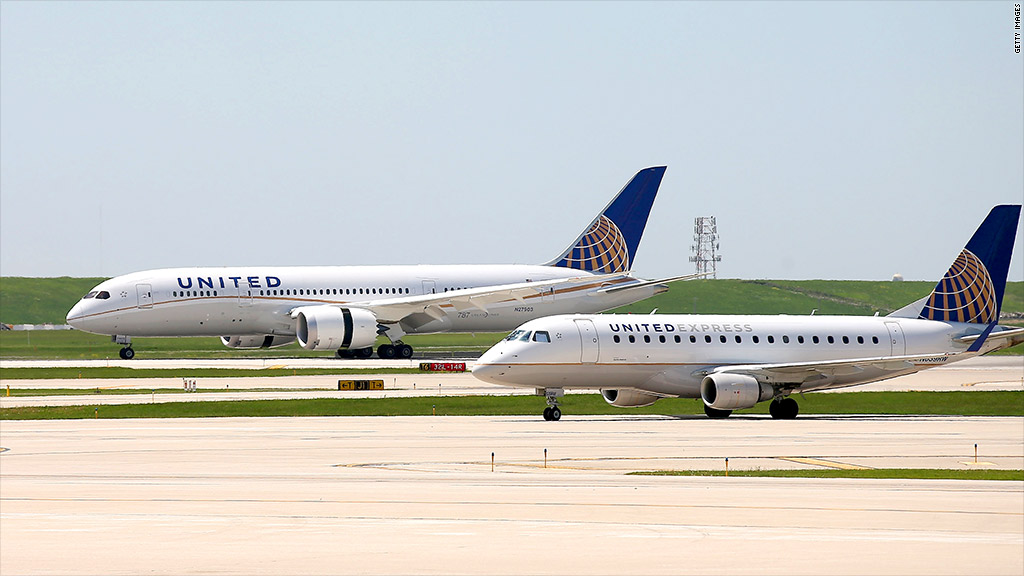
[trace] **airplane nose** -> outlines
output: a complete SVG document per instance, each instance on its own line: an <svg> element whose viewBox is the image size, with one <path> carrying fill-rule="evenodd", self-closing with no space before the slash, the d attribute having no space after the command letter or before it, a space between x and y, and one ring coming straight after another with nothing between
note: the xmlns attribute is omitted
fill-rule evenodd
<svg viewBox="0 0 1024 576"><path fill-rule="evenodd" d="M73 306L66 316L66 322L73 327L77 329L81 329L81 318L83 314L83 303L80 301Z"/></svg>
<svg viewBox="0 0 1024 576"><path fill-rule="evenodd" d="M472 368L472 375L476 378L486 382L498 384L503 383L501 378L505 373L505 366L490 364L486 364L479 362ZM485 359L481 357L481 361Z"/></svg>

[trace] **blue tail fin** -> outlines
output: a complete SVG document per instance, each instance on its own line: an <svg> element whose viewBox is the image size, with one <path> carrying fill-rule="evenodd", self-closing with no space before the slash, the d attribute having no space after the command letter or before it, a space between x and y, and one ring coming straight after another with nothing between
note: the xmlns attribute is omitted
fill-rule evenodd
<svg viewBox="0 0 1024 576"><path fill-rule="evenodd" d="M918 317L923 319L980 324L994 324L998 320L1021 209L1021 205L1003 205L994 207L942 279L926 299Z"/></svg>
<svg viewBox="0 0 1024 576"><path fill-rule="evenodd" d="M616 273L629 271L646 225L650 211L666 168L662 166L643 169L633 177L602 212L560 256L545 265L605 273Z"/></svg>

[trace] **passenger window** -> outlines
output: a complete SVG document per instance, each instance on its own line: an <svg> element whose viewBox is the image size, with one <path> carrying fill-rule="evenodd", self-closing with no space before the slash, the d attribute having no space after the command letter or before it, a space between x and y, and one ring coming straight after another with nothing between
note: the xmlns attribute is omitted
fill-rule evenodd
<svg viewBox="0 0 1024 576"><path fill-rule="evenodd" d="M829 344L834 344L835 341L834 340L833 336L829 336L828 335L827 340Z"/></svg>
<svg viewBox="0 0 1024 576"><path fill-rule="evenodd" d="M774 342L774 336L770 335L767 338L767 340L769 344L773 344Z"/></svg>
<svg viewBox="0 0 1024 576"><path fill-rule="evenodd" d="M690 335L689 339L691 343L696 343L696 338L694 335Z"/></svg>
<svg viewBox="0 0 1024 576"><path fill-rule="evenodd" d="M858 336L857 338L858 344L864 344L864 339L862 336Z"/></svg>
<svg viewBox="0 0 1024 576"><path fill-rule="evenodd" d="M631 334L628 338L630 343L635 343L635 337L632 335Z"/></svg>
<svg viewBox="0 0 1024 576"><path fill-rule="evenodd" d="M679 335L675 335L674 337L675 343L679 343L681 342L681 338Z"/></svg>
<svg viewBox="0 0 1024 576"><path fill-rule="evenodd" d="M644 342L646 343L650 343L651 340L649 335L645 335L644 338Z"/></svg>
<svg viewBox="0 0 1024 576"><path fill-rule="evenodd" d="M757 335L753 335L752 338L753 343L758 344L759 342L759 338Z"/></svg>
<svg viewBox="0 0 1024 576"><path fill-rule="evenodd" d="M722 343L726 343L727 341L727 339L725 335L721 335L720 338L720 342Z"/></svg>
<svg viewBox="0 0 1024 576"><path fill-rule="evenodd" d="M818 336L813 336L812 338L812 342L815 344L819 344L820 340Z"/></svg>
<svg viewBox="0 0 1024 576"><path fill-rule="evenodd" d="M879 338L878 340L877 336L873 336L872 339L873 344L878 344L879 342Z"/></svg>
<svg viewBox="0 0 1024 576"><path fill-rule="evenodd" d="M790 340L787 334L782 337L783 339L783 343L789 344Z"/></svg>
<svg viewBox="0 0 1024 576"><path fill-rule="evenodd" d="M802 335L797 337L799 338L797 339L799 344L804 344L805 340L803 336Z"/></svg>
<svg viewBox="0 0 1024 576"><path fill-rule="evenodd" d="M736 337L735 335L735 342L738 344L742 343L742 339L741 336L737 335Z"/></svg>
<svg viewBox="0 0 1024 576"><path fill-rule="evenodd" d="M849 338L848 336L844 336L842 337L844 345L845 344L849 344L850 342Z"/></svg>
<svg viewBox="0 0 1024 576"><path fill-rule="evenodd" d="M711 336L709 335L705 335L705 339L704 337L706 343L711 343Z"/></svg>
<svg viewBox="0 0 1024 576"><path fill-rule="evenodd" d="M666 341L666 339L664 335L660 335L662 336L659 336L660 343L665 343Z"/></svg>
<svg viewBox="0 0 1024 576"><path fill-rule="evenodd" d="M545 331L537 331L534 336L533 340L536 342L550 342L549 333Z"/></svg>
<svg viewBox="0 0 1024 576"><path fill-rule="evenodd" d="M614 335L613 337L613 341L616 343L620 343L620 339L619 335Z"/></svg>

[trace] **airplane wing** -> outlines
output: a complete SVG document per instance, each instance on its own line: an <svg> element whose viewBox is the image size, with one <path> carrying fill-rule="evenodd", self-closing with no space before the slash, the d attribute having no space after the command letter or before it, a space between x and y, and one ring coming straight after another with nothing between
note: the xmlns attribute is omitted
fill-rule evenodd
<svg viewBox="0 0 1024 576"><path fill-rule="evenodd" d="M578 290L609 284L625 283L634 278L626 274L595 274L577 277L454 290L440 293L397 298L350 302L345 306L369 309L382 324L396 323L411 315L424 313L433 319L442 319L446 314L445 308L451 308L457 311L476 309L487 312L487 305L514 300L525 303L535 298L539 298L557 287L561 290L571 289Z"/></svg>
<svg viewBox="0 0 1024 576"><path fill-rule="evenodd" d="M844 382L841 386L857 383L863 378L865 382L885 379L917 371L921 363L941 365L952 354L939 354L881 357L851 360L771 364L736 365L719 367L706 372L710 374L729 373L752 376L759 381L774 384L790 384L794 386L813 383Z"/></svg>
<svg viewBox="0 0 1024 576"><path fill-rule="evenodd" d="M619 286L608 287L599 291L598 293L607 294L626 291L653 285L669 283L679 281L684 281L704 277L710 275L710 273L698 273L688 275L671 277L655 280L642 281Z"/></svg>

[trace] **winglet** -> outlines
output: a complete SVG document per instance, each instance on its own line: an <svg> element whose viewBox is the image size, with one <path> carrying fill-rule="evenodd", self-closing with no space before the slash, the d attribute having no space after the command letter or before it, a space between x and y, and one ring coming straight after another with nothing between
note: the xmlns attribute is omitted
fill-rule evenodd
<svg viewBox="0 0 1024 576"><path fill-rule="evenodd" d="M980 324L995 324L998 320L1021 209L1021 205L1003 205L994 207L933 291L926 299L918 317L923 319Z"/></svg>
<svg viewBox="0 0 1024 576"><path fill-rule="evenodd" d="M562 254L545 265L605 273L617 273L629 271L645 228L651 208L661 183L666 167L662 166L643 169L632 178L598 216Z"/></svg>

